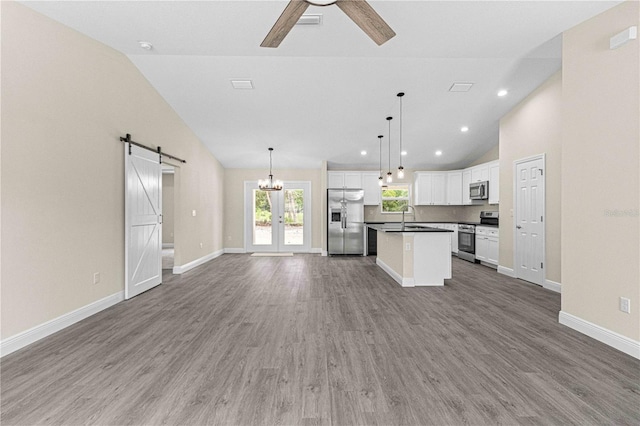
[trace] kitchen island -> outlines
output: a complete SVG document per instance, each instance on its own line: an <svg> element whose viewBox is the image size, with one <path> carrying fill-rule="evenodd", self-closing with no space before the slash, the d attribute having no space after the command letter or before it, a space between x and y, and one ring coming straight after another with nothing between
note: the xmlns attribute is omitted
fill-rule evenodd
<svg viewBox="0 0 640 426"><path fill-rule="evenodd" d="M375 225L366 225L377 231L377 253L376 264L381 268L403 287L428 286L444 286L444 279L451 279L451 230L434 228L423 225L398 225L394 227Z"/></svg>

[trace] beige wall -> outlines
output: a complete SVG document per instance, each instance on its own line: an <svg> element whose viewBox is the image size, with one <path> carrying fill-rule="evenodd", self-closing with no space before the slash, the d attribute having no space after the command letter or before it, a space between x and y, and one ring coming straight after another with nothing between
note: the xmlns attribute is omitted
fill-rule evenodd
<svg viewBox="0 0 640 426"><path fill-rule="evenodd" d="M640 106L640 48L638 39L614 50L609 50L609 38L631 26L640 26L640 12L638 1L627 1L575 27L564 34L563 49L563 81L562 226L562 311L637 341L640 337L640 218L638 214L640 206ZM619 296L631 298L631 315L618 311Z"/></svg>
<svg viewBox="0 0 640 426"><path fill-rule="evenodd" d="M174 244L174 173L163 173L162 178L162 210L163 214L162 231L162 244Z"/></svg>
<svg viewBox="0 0 640 426"><path fill-rule="evenodd" d="M189 161L175 170L180 209L176 217L176 264L180 265L221 249L223 168L124 55L16 3L2 1L2 156L1 160L2 278L1 335L3 339L124 290L124 148L118 137L131 132L134 140L152 145L160 145L168 152ZM93 285L93 272L101 272L101 283ZM196 218L190 215L192 208L198 211Z"/></svg>
<svg viewBox="0 0 640 426"><path fill-rule="evenodd" d="M499 144L497 144L494 146L484 154L474 161L465 167L473 167L473 166L489 162L494 161L499 159Z"/></svg>
<svg viewBox="0 0 640 426"><path fill-rule="evenodd" d="M546 263L545 279L561 284L561 164L562 146L561 133L562 73L557 72L501 119L499 151L500 165L500 222L499 265L513 269L514 265L513 224L513 201L514 161L543 153L546 155L545 185L546 193L545 203L546 209L545 225Z"/></svg>
<svg viewBox="0 0 640 426"><path fill-rule="evenodd" d="M256 181L266 178L268 174L268 169L225 169L224 206L224 248L244 249L244 181ZM311 182L312 197L311 201L312 213L312 234L311 249L321 249L323 240L321 235L322 229L322 199L327 197L322 189L321 169L273 169L274 178L284 181L307 181Z"/></svg>

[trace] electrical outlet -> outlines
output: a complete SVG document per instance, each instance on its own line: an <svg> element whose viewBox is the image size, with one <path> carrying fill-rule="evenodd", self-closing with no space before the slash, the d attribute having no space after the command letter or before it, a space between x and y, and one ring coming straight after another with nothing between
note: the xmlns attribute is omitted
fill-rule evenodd
<svg viewBox="0 0 640 426"><path fill-rule="evenodd" d="M627 313L630 313L630 298L620 297L619 302L619 307L620 311Z"/></svg>
<svg viewBox="0 0 640 426"><path fill-rule="evenodd" d="M101 274L99 272L95 272L93 276L93 284L95 285L100 283L101 278Z"/></svg>

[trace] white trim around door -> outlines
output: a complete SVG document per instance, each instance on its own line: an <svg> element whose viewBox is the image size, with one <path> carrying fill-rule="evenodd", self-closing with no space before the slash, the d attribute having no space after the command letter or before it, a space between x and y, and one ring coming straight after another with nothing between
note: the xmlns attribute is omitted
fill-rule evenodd
<svg viewBox="0 0 640 426"><path fill-rule="evenodd" d="M545 282L546 248L545 249L546 218L545 195L546 191L545 182L546 162L545 154L543 153L514 161L513 172L513 206L514 210L513 231L513 253L514 277L542 286ZM531 185L532 175L535 182Z"/></svg>

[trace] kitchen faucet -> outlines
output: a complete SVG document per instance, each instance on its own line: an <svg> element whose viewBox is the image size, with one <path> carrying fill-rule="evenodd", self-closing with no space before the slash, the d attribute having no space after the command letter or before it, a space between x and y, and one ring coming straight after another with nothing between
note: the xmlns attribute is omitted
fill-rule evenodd
<svg viewBox="0 0 640 426"><path fill-rule="evenodd" d="M407 205L407 210L402 210L402 214L401 229L404 230L405 224L405 214L409 209L409 208L413 210L413 217L415 221L415 209L413 206L409 205Z"/></svg>

